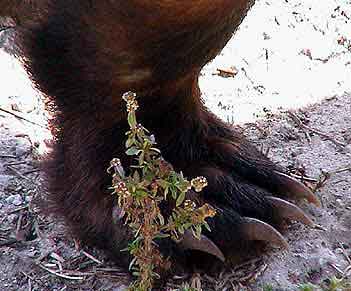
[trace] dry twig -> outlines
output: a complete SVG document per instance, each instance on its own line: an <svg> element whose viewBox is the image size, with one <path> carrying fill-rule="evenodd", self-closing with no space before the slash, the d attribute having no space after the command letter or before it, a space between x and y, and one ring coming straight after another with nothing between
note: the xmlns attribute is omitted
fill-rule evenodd
<svg viewBox="0 0 351 291"><path fill-rule="evenodd" d="M0 158L11 158L15 159L18 157L13 155L0 154Z"/></svg>
<svg viewBox="0 0 351 291"><path fill-rule="evenodd" d="M235 77L238 73L238 70L234 67L226 69L218 68L217 67L217 72L214 74L216 75L227 78L231 77Z"/></svg>
<svg viewBox="0 0 351 291"><path fill-rule="evenodd" d="M16 174L20 177L29 181L31 181L31 179L27 177L20 172L18 170L11 166L7 166L7 168L14 172Z"/></svg>
<svg viewBox="0 0 351 291"><path fill-rule="evenodd" d="M16 243L17 241L17 239L13 238L9 238L9 239L2 241L0 241L0 247L9 246Z"/></svg>
<svg viewBox="0 0 351 291"><path fill-rule="evenodd" d="M0 111L4 112L13 116L16 117L16 118L27 122L40 127L48 130L48 127L41 124L39 124L28 119L12 112L0 107Z"/></svg>
<svg viewBox="0 0 351 291"><path fill-rule="evenodd" d="M85 278L82 276L68 275L60 273L59 271L53 270L44 266L45 265L39 264L38 265L39 267L56 276L59 277L70 280L82 280Z"/></svg>
<svg viewBox="0 0 351 291"><path fill-rule="evenodd" d="M85 251L82 251L83 254L88 258L98 264L103 264L103 262L99 260L90 254Z"/></svg>
<svg viewBox="0 0 351 291"><path fill-rule="evenodd" d="M343 143L336 140L327 134L316 129L310 127L304 124L301 120L295 113L288 111L288 114L292 119L301 129L306 130L310 132L314 133L323 137L332 142L336 145L342 148L343 148L347 145Z"/></svg>
<svg viewBox="0 0 351 291"><path fill-rule="evenodd" d="M17 208L6 213L6 217L7 216L14 213L27 209L28 209L29 206L27 205L23 206L22 206L18 208Z"/></svg>

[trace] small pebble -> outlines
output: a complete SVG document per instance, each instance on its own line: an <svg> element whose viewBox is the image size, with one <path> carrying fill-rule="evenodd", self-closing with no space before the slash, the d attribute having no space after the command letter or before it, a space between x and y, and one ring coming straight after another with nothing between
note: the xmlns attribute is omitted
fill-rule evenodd
<svg viewBox="0 0 351 291"><path fill-rule="evenodd" d="M16 140L15 152L17 157L19 157L30 152L31 150L31 145L29 141L26 139L23 138Z"/></svg>
<svg viewBox="0 0 351 291"><path fill-rule="evenodd" d="M35 258L37 256L38 252L35 250L31 250L27 252L26 255L31 258Z"/></svg>
<svg viewBox="0 0 351 291"><path fill-rule="evenodd" d="M18 217L16 214L11 214L7 216L7 221L12 224L15 223Z"/></svg>
<svg viewBox="0 0 351 291"><path fill-rule="evenodd" d="M5 199L6 202L14 205L17 206L21 205L23 203L23 199L22 199L21 195L17 194L13 195L11 195Z"/></svg>
<svg viewBox="0 0 351 291"><path fill-rule="evenodd" d="M123 285L116 287L111 290L113 291L125 291L129 288L127 286Z"/></svg>
<svg viewBox="0 0 351 291"><path fill-rule="evenodd" d="M342 199L336 199L336 206L340 208L343 208L345 205Z"/></svg>

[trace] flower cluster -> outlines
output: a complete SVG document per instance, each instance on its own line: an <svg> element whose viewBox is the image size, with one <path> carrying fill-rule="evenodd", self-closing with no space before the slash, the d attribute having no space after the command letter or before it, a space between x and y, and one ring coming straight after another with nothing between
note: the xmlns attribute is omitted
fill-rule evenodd
<svg viewBox="0 0 351 291"><path fill-rule="evenodd" d="M191 185L194 189L197 192L201 192L205 186L206 187L208 185L207 180L205 177L201 176L199 177L197 177L191 180Z"/></svg>
<svg viewBox="0 0 351 291"><path fill-rule="evenodd" d="M135 112L139 107L138 103L136 99L136 94L132 92L128 92L124 94L123 94L122 98L126 101L127 105L126 103L127 111L128 113Z"/></svg>

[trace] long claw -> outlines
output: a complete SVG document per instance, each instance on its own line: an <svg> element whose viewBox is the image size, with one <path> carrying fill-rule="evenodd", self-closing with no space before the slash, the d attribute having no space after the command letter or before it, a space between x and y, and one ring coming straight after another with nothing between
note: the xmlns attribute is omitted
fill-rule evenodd
<svg viewBox="0 0 351 291"><path fill-rule="evenodd" d="M312 226L314 225L314 222L304 213L305 212L295 205L289 202L279 198L269 196L271 197L266 197L269 201L274 207L274 209L278 212L279 216L280 216L287 219L298 221L305 224L305 225Z"/></svg>
<svg viewBox="0 0 351 291"><path fill-rule="evenodd" d="M223 262L225 261L225 258L222 252L213 241L208 238L204 235L203 236L202 234L200 239L198 239L193 235L192 231L187 230L184 234L182 240L178 243L185 249L194 250L198 250L212 255L216 257Z"/></svg>
<svg viewBox="0 0 351 291"><path fill-rule="evenodd" d="M268 224L257 219L245 217L243 222L241 231L245 235L247 240L255 240L266 241L274 244L285 249L288 249L288 244L282 235L274 228Z"/></svg>
<svg viewBox="0 0 351 291"><path fill-rule="evenodd" d="M283 173L279 172L276 171L275 173L280 176L281 181L285 184L286 187L282 187L281 191L286 191L290 194L299 198L303 198L319 207L321 206L321 204L319 200L315 194L307 187L304 184L288 175Z"/></svg>

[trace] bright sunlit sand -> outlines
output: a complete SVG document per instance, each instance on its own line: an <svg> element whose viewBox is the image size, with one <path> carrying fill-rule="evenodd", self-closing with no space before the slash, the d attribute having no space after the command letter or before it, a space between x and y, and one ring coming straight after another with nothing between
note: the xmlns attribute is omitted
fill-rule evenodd
<svg viewBox="0 0 351 291"><path fill-rule="evenodd" d="M314 0L306 0L297 5L295 1L261 1L256 3L242 24L239 30L220 55L204 69L204 75L200 83L208 106L225 120L236 123L249 122L254 120L256 115L261 115L264 107L274 112L280 108L284 110L298 108L321 101L325 98L351 91L351 50L337 43L342 37L351 38L351 25L348 18L351 14L351 5L339 0L318 1ZM227 69L233 66L238 70L238 74L233 78L225 78L218 76L213 76L217 68Z"/></svg>
<svg viewBox="0 0 351 291"><path fill-rule="evenodd" d="M42 142L46 139L50 139L51 135L48 129L44 129L47 125L46 115L41 100L40 95L33 87L23 68L18 61L0 49L0 68L1 72L0 95L0 104L1 108L7 110L32 122L32 123L29 122L10 115L5 112L0 112L0 116L5 115L10 116L5 125L0 118L0 125L3 126L8 127L13 135L27 135L32 143L38 143L39 147L38 149L42 154L46 149L45 144Z"/></svg>

